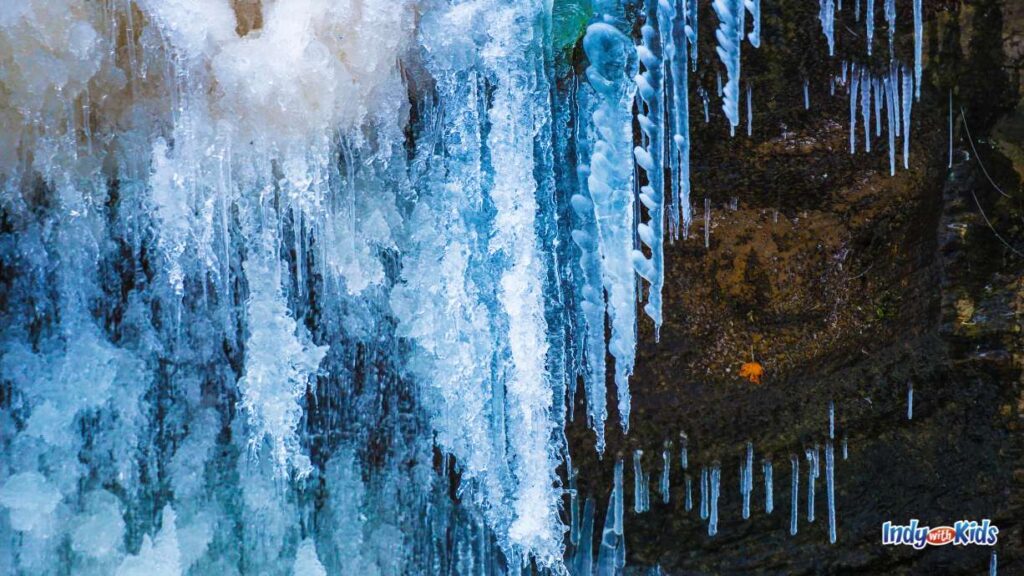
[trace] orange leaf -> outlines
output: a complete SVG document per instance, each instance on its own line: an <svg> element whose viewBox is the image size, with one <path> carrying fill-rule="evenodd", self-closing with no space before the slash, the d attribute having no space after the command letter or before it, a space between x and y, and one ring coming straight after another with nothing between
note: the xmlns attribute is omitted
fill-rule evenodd
<svg viewBox="0 0 1024 576"><path fill-rule="evenodd" d="M738 375L744 378L755 384L761 384L761 378L764 372L764 370L760 363L756 362L748 362L743 364Z"/></svg>

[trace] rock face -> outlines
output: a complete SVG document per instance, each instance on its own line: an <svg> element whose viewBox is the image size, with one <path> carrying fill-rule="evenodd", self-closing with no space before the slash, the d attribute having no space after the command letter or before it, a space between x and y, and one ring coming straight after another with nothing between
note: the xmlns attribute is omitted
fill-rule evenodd
<svg viewBox="0 0 1024 576"><path fill-rule="evenodd" d="M1020 7L1006 1L925 3L926 55L925 84L914 111L910 169L889 177L885 137L873 139L873 153L848 154L848 89L840 84L831 97L828 77L838 73L842 56L877 69L889 58L863 63L856 34L837 25L838 57L830 60L820 29L798 30L786 22L808 20L812 7L789 1L765 10L763 47L744 53L744 73L754 87L754 135L731 138L720 112L712 109L708 126L694 118L693 173L694 227L689 238L666 247L665 322L657 345L650 324L641 323L629 436L609 422L607 457L598 461L579 404L570 435L580 494L607 503L615 457L624 457L630 470L634 449L644 449L643 468L650 475L651 511L633 514L634 485L627 471L625 534L631 571L658 566L667 574L979 574L988 567L991 549L977 546L915 549L881 545L881 525L918 519L926 526L950 525L958 520L990 518L999 528L999 573L1024 573L1024 390L1021 373L1024 252L1021 180L1011 159L984 143L989 128L1012 112L1017 82L1008 56L1021 41ZM700 469L717 461L722 467L718 535L712 538L698 513ZM829 545L824 449L829 442L829 402L835 405L837 543ZM748 440L755 449L751 518L741 519L740 470ZM807 448L821 454L814 523L807 523ZM790 455L800 457L799 533L790 537ZM695 509L685 511L679 453L682 432L686 433ZM672 442L671 501L661 504L658 488L664 442ZM947 135L951 89L955 108L964 107L973 144L958 118L951 169ZM910 3L898 3L897 52L910 54ZM766 515L761 459L774 463L774 513ZM702 45L701 85L714 87L714 57ZM739 376L741 365L755 360L765 369L759 385ZM802 78L809 80L812 113L803 112ZM975 77L987 70L987 86L965 86L959 79ZM705 249L704 198L711 208L709 243ZM908 420L908 390L913 387L913 418ZM985 40L1002 37L1003 47ZM849 459L840 457L845 439Z"/></svg>

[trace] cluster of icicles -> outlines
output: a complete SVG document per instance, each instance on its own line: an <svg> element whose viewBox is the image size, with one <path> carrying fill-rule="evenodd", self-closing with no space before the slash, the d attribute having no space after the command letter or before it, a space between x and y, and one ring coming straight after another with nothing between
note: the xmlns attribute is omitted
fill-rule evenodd
<svg viewBox="0 0 1024 576"><path fill-rule="evenodd" d="M697 68L699 0L646 0L638 17L614 0L596 0L582 43L588 62L585 81L569 97L552 89L556 55L551 54L550 3L479 0L468 2L121 0L31 0L0 8L0 121L0 201L11 228L2 250L16 276L5 316L0 374L13 392L4 394L0 502L10 516L0 530L19 542L15 562L24 571L45 571L68 540L75 568L100 573L220 569L234 558L227 528L240 526L251 570L277 565L289 554L316 574L324 566L434 566L446 527L438 497L448 495L432 472L434 448L459 466L461 505L474 526L465 546L500 550L509 565L561 566L565 548L559 468L570 461L564 430L576 378L582 378L597 451L604 452L606 356L612 357L621 426L627 431L637 340L637 293L657 332L662 323L665 242L688 237L693 218L690 195L690 72ZM845 64L841 82L851 90L851 152L859 109L869 150L871 113L877 138L884 103L894 172L895 138L902 134L904 165L908 163L911 99L920 89L920 0L915 0L915 74L894 62L885 76ZM727 78L716 88L732 133L740 125L741 47L762 45L761 0L714 0L716 50ZM619 461L598 566L623 566L623 464ZM307 535L316 477L334 489L318 514L346 518L346 533ZM580 515L572 504L570 535L577 567L591 561L592 500ZM715 534L721 467L711 464L699 473L700 510ZM397 558L402 506L430 510L413 540L418 558ZM358 459L378 425L389 431L379 477ZM337 446L309 433L311 411L345 431ZM377 555L327 553L325 539L351 546L373 541ZM636 456L637 511L649 509L648 480ZM754 473L752 445L741 469L746 516ZM325 390L347 390L356 409L336 410ZM834 48L834 6L823 0L821 22ZM164 493L145 483L150 468L167 478ZM745 89L748 135L753 122L752 87ZM639 43L629 36L634 15L643 21ZM771 461L762 466L771 511ZM696 86L708 122L709 92ZM831 437L824 454L831 493ZM896 17L889 0L885 11L892 37ZM662 499L669 497L670 474L662 473ZM868 0L866 21L873 31L873 2ZM683 483L691 509L693 479ZM403 401L417 409L396 416Z"/></svg>

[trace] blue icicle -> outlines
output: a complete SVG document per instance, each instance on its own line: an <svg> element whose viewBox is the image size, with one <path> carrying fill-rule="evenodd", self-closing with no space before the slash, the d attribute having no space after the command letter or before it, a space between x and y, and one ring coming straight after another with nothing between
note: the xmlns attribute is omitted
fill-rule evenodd
<svg viewBox="0 0 1024 576"><path fill-rule="evenodd" d="M915 66L914 76L915 90L915 99L920 99L920 88L922 77L922 64L923 25L922 4L921 0L913 0L914 36L914 44Z"/></svg>
<svg viewBox="0 0 1024 576"><path fill-rule="evenodd" d="M907 400L907 421L912 420L913 416L913 407L914 395L913 382L908 383Z"/></svg>
<svg viewBox="0 0 1024 576"><path fill-rule="evenodd" d="M752 23L752 30L748 35L748 40L754 48L759 48L761 44L761 0L745 0L744 3L751 15Z"/></svg>
<svg viewBox="0 0 1024 576"><path fill-rule="evenodd" d="M829 536L830 543L834 544L836 541L836 518L835 503L834 480L834 451L832 442L831 441L826 444L825 450L826 472L826 484L828 504Z"/></svg>
<svg viewBox="0 0 1024 576"><path fill-rule="evenodd" d="M718 520L719 516L718 509L718 505L720 490L720 481L721 471L719 462L715 462L712 467L710 478L711 500L709 513L708 536L716 536L718 529Z"/></svg>
<svg viewBox="0 0 1024 576"><path fill-rule="evenodd" d="M860 80L858 75L855 70L852 74L852 80L850 84L849 95L849 113L850 117L849 140L850 155L855 154L856 148L856 122L858 109L857 104L858 89Z"/></svg>
<svg viewBox="0 0 1024 576"><path fill-rule="evenodd" d="M714 0L713 8L716 13L720 23L716 33L717 45L716 51L727 72L727 81L723 91L723 110L730 123L731 134L735 135L735 128L740 124L739 113L739 92L741 68L741 46L744 35L744 17L745 11L743 0Z"/></svg>
<svg viewBox="0 0 1024 576"><path fill-rule="evenodd" d="M798 531L799 503L798 497L799 495L799 460L797 455L792 454L790 458L791 462L791 506L790 529L790 535L796 535Z"/></svg>
<svg viewBox="0 0 1024 576"><path fill-rule="evenodd" d="M762 468L763 468L765 495L765 510L767 514L772 514L774 507L773 480L773 468L772 463L769 459L764 459Z"/></svg>

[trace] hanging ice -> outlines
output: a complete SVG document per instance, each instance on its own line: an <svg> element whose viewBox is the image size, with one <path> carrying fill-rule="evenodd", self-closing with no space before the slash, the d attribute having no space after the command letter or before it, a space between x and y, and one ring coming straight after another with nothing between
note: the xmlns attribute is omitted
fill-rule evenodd
<svg viewBox="0 0 1024 576"><path fill-rule="evenodd" d="M746 453L745 460L741 465L741 475L740 473L742 504L742 515L744 519L749 519L750 515L750 502L753 485L753 443L748 441L746 445Z"/></svg>
<svg viewBox="0 0 1024 576"><path fill-rule="evenodd" d="M641 187L639 197L647 210L647 219L637 225L637 236L650 252L649 258L640 249L632 250L632 260L635 271L649 283L644 311L654 322L655 340L658 340L662 322L661 293L664 280L664 257L663 253L665 208L664 189L664 146L665 102L662 43L656 28L658 17L658 0L645 0L646 23L641 29L643 43L636 51L645 70L636 76L637 89L643 105L637 117L643 137L643 146L637 146L634 151L637 165L642 168L646 176L647 184ZM623 421L624 429L628 430L628 408Z"/></svg>
<svg viewBox="0 0 1024 576"><path fill-rule="evenodd" d="M855 154L856 150L856 122L858 110L857 104L858 88L860 83L860 79L855 67L852 73L852 78L849 89L849 115L850 119L849 136L849 145L850 155Z"/></svg>
<svg viewBox="0 0 1024 576"><path fill-rule="evenodd" d="M719 91L723 98L722 109L730 123L731 134L735 135L735 130L740 124L739 111L741 60L741 45L745 36L744 27L744 20L745 8L742 0L714 0L713 8L719 20L719 26L716 32L717 47L716 51L727 72L727 83Z"/></svg>
<svg viewBox="0 0 1024 576"><path fill-rule="evenodd" d="M807 487L807 521L812 524L815 520L815 492L816 480L818 476L817 471L816 457L816 452L809 448L805 450L805 456L808 464Z"/></svg>
<svg viewBox="0 0 1024 576"><path fill-rule="evenodd" d="M865 20L866 30L866 37L867 53L869 57L872 55L872 50L875 25L875 17L874 12L875 4L875 0L866 0L866 6Z"/></svg>
<svg viewBox="0 0 1024 576"><path fill-rule="evenodd" d="M773 471L773 468L771 460L765 459L762 464L762 469L764 478L765 500L765 510L767 514L772 514L774 507Z"/></svg>
<svg viewBox="0 0 1024 576"><path fill-rule="evenodd" d="M823 34L825 35L829 49L829 55L834 57L835 47L835 7L834 0L819 0L819 19L821 23Z"/></svg>
<svg viewBox="0 0 1024 576"><path fill-rule="evenodd" d="M914 73L915 99L920 100L920 88L922 80L922 69L923 63L922 59L923 29L922 0L913 0L914 36Z"/></svg>
<svg viewBox="0 0 1024 576"><path fill-rule="evenodd" d="M600 545L595 573L596 576L614 576L620 573L625 564L625 550L623 506L624 495L623 488L623 464L621 459L615 463L613 486L610 496Z"/></svg>
<svg viewBox="0 0 1024 576"><path fill-rule="evenodd" d="M799 494L799 460L796 454L790 455L791 467L791 504L790 527L790 535L796 535L798 530L799 502L798 498Z"/></svg>
<svg viewBox="0 0 1024 576"><path fill-rule="evenodd" d="M611 323L611 336L607 348L615 360L615 379L620 417L624 428L628 428L629 408L630 403L628 381L634 366L636 321L635 302L636 285L632 261L634 212L633 203L632 136L631 110L634 90L631 78L636 69L636 56L631 42L617 28L606 22L598 22L588 27L583 43L590 64L586 74L598 100L592 114L593 132L591 136L593 147L587 184L593 204L602 266L603 284L607 299L607 313ZM592 381L588 398L604 394L603 381Z"/></svg>
<svg viewBox="0 0 1024 576"><path fill-rule="evenodd" d="M893 45L896 27L896 13L895 0L884 0L884 12L887 25L887 30L888 34L890 57L893 53Z"/></svg>
<svg viewBox="0 0 1024 576"><path fill-rule="evenodd" d="M914 394L913 383L909 381L907 389L907 421L912 420L913 416L913 408Z"/></svg>
<svg viewBox="0 0 1024 576"><path fill-rule="evenodd" d="M903 163L905 169L909 169L910 146L911 126L911 115L913 102L914 84L914 79L904 66L901 73L903 84L902 91L903 99L902 103L903 155Z"/></svg>
<svg viewBox="0 0 1024 576"><path fill-rule="evenodd" d="M752 47L759 48L761 44L761 0L744 0L745 6L751 15L752 23L752 31L747 35Z"/></svg>
<svg viewBox="0 0 1024 576"><path fill-rule="evenodd" d="M862 75L861 82L861 113L864 129L865 152L871 152L871 142L872 138L871 131L871 124L872 90L874 86L873 80L867 69L863 68L861 70Z"/></svg>
<svg viewBox="0 0 1024 576"><path fill-rule="evenodd" d="M720 481L721 471L720 464L716 461L713 465L709 477L710 499L709 507L708 530L708 536L716 536L718 529L719 508L718 504L720 492Z"/></svg>
<svg viewBox="0 0 1024 576"><path fill-rule="evenodd" d="M670 475L671 469L670 465L671 459L670 445L666 443L666 445L662 452L662 459L663 465L659 487L662 498L662 502L666 504L670 502Z"/></svg>
<svg viewBox="0 0 1024 576"><path fill-rule="evenodd" d="M810 103L809 90L808 80L805 78L803 82L803 93L804 109L809 111L810 107Z"/></svg>
<svg viewBox="0 0 1024 576"><path fill-rule="evenodd" d="M642 459L643 451L638 449L633 452L634 489L634 512L638 514L646 511L644 494L646 487L646 477L642 467Z"/></svg>
<svg viewBox="0 0 1024 576"><path fill-rule="evenodd" d="M834 451L832 442L830 440L825 447L826 477L826 485L828 505L829 537L830 543L834 544L836 541L836 519L835 500L834 477Z"/></svg>

